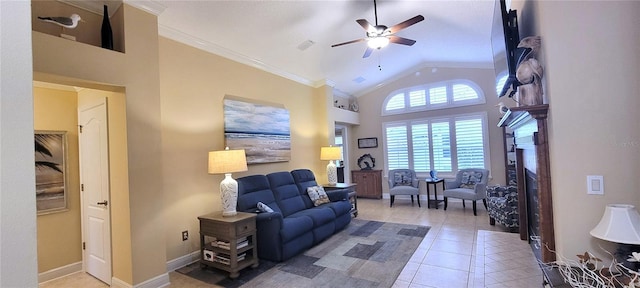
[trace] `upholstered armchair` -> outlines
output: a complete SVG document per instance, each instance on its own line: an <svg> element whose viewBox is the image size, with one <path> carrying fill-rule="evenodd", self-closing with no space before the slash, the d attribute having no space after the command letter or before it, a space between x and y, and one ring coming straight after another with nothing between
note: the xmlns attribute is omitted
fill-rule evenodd
<svg viewBox="0 0 640 288"><path fill-rule="evenodd" d="M444 201L444 210L446 210L448 206L448 197L462 199L463 207L467 208L464 200L468 200L472 201L474 215L477 215L476 208L476 200L482 200L486 209L487 206L485 190L489 175L489 170L473 168L461 169L456 174L456 178L452 180L445 180L445 190L443 191Z"/></svg>
<svg viewBox="0 0 640 288"><path fill-rule="evenodd" d="M519 225L518 198L517 187L513 186L487 186L486 189L487 209L490 221L490 225L495 225L496 221L513 231L518 229Z"/></svg>
<svg viewBox="0 0 640 288"><path fill-rule="evenodd" d="M388 178L389 189L390 199L390 207L392 207L395 199L396 195L411 195L412 206L414 202L413 196L416 195L417 201L420 208L419 190L418 187L419 183L414 170L408 169L394 169L389 171Z"/></svg>

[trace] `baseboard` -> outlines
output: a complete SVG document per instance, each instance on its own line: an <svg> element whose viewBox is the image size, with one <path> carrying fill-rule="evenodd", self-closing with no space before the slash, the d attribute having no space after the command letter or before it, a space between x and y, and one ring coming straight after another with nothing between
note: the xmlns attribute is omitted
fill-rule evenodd
<svg viewBox="0 0 640 288"><path fill-rule="evenodd" d="M56 279L62 277L75 273L83 271L82 261L79 262L73 263L68 265L52 269L48 271L43 272L38 274L38 282L41 283Z"/></svg>
<svg viewBox="0 0 640 288"><path fill-rule="evenodd" d="M148 280L134 286L134 288L159 288L168 287L170 284L169 273L165 273Z"/></svg>
<svg viewBox="0 0 640 288"><path fill-rule="evenodd" d="M111 286L113 288L131 288L134 287L130 284L123 281L115 277L112 277L112 281Z"/></svg>
<svg viewBox="0 0 640 288"><path fill-rule="evenodd" d="M200 250L198 250L183 256L174 259L167 262L167 272L171 272L195 262L199 260L200 258Z"/></svg>

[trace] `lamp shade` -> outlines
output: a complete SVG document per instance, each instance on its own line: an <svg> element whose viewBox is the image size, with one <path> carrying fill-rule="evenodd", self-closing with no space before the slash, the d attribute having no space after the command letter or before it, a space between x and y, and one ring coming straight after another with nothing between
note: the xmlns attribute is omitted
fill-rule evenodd
<svg viewBox="0 0 640 288"><path fill-rule="evenodd" d="M597 238L617 243L628 244L640 244L640 215L633 205L619 204L611 204L606 206L604 214L598 225L594 229L590 231L591 235Z"/></svg>
<svg viewBox="0 0 640 288"><path fill-rule="evenodd" d="M247 165L245 151L243 150L228 150L228 146L225 150L219 151L213 151L209 152L208 169L208 174L224 174L229 173L246 171L248 170Z"/></svg>
<svg viewBox="0 0 640 288"><path fill-rule="evenodd" d="M323 160L341 160L342 157L341 152L341 147L321 147L321 154L320 159Z"/></svg>

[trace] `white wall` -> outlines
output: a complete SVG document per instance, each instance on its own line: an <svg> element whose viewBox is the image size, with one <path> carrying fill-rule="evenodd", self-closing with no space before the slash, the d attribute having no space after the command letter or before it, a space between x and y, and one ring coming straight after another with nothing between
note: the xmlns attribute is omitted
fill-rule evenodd
<svg viewBox="0 0 640 288"><path fill-rule="evenodd" d="M33 137L33 114L31 40L30 1L0 1L0 147L0 287L37 287L36 223L35 184Z"/></svg>

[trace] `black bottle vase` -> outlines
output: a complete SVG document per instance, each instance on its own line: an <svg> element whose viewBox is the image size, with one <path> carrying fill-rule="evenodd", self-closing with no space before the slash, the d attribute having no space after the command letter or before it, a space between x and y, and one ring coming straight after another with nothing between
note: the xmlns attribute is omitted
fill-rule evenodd
<svg viewBox="0 0 640 288"><path fill-rule="evenodd" d="M101 34L102 48L113 50L113 35L110 23L108 11L108 6L104 4L104 12L102 25L101 30Z"/></svg>

